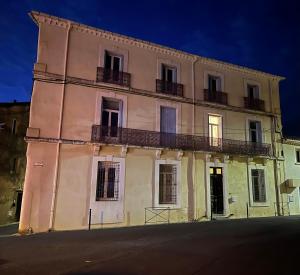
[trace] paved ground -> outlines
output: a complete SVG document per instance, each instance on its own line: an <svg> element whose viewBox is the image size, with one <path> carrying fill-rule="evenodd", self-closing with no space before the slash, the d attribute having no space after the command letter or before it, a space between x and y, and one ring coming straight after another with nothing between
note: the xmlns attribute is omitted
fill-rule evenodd
<svg viewBox="0 0 300 275"><path fill-rule="evenodd" d="M68 232L57 232L22 236L0 237L0 274L104 274L111 275L120 274L124 275L143 274L226 274L235 275L279 274L283 275L300 274L299 262L300 258L300 217L273 218L205 222L199 223L149 226L115 229Z"/></svg>

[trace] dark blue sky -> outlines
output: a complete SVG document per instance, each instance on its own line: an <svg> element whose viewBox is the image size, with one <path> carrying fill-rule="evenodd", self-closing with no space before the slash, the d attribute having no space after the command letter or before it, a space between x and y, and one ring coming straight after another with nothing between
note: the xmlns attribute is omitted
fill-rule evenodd
<svg viewBox="0 0 300 275"><path fill-rule="evenodd" d="M0 102L13 100L24 101L30 99L32 80L32 70L36 55L37 38L38 30L27 14L30 10L35 10L66 18L86 24L183 50L189 52L249 67L284 76L288 79L281 83L281 96L284 130L287 135L300 135L300 5L295 1L202 1L127 1L75 0L65 1L61 0L41 1L36 0L8 1L1 0L0 16Z"/></svg>

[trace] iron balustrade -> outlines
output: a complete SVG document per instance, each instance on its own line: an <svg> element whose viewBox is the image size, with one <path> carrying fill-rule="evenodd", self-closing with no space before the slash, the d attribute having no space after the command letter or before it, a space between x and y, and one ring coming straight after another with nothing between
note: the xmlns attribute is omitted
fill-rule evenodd
<svg viewBox="0 0 300 275"><path fill-rule="evenodd" d="M205 136L177 134L158 132L145 130L116 127L110 127L98 125L92 125L92 131L91 142L96 143L126 145L146 147L177 149L191 151L196 151L217 152L231 154L249 155L254 156L260 155L265 156L271 156L271 148L269 144L251 142L247 141L234 140L228 139L212 138ZM109 133L114 133L113 135Z"/></svg>
<svg viewBox="0 0 300 275"><path fill-rule="evenodd" d="M256 98L254 98L244 97L244 107L248 109L258 110L261 111L265 111L265 102L263 100Z"/></svg>
<svg viewBox="0 0 300 275"><path fill-rule="evenodd" d="M170 82L158 79L156 79L156 91L160 93L182 97L183 97L183 86L182 84Z"/></svg>
<svg viewBox="0 0 300 275"><path fill-rule="evenodd" d="M227 97L227 93L219 91L212 91L208 89L204 89L204 100L210 102L218 103L221 104L226 105L228 104Z"/></svg>
<svg viewBox="0 0 300 275"><path fill-rule="evenodd" d="M96 82L102 82L120 85L123 86L130 87L131 75L128 73L120 71L117 71L101 67L97 67L97 71Z"/></svg>

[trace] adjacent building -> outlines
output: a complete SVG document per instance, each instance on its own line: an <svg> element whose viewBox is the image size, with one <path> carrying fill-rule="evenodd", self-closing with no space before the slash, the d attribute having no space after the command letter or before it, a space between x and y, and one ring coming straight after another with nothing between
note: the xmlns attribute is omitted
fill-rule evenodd
<svg viewBox="0 0 300 275"><path fill-rule="evenodd" d="M5 224L17 221L19 220L21 207L22 195L26 164L26 143L24 139L28 125L29 115L29 110L30 106L29 102L10 102L0 103L0 224Z"/></svg>
<svg viewBox="0 0 300 275"><path fill-rule="evenodd" d="M136 225L159 222L182 222L208 220L214 218L236 218L280 215L280 186L284 180L281 153L281 116L279 94L279 83L283 77L191 54L152 43L109 32L38 12L31 12L30 16L39 28L37 59L34 65L34 77L29 126L26 137L28 143L26 175L20 225L20 232L31 230L35 232L87 228L90 221L92 227L111 227Z"/></svg>

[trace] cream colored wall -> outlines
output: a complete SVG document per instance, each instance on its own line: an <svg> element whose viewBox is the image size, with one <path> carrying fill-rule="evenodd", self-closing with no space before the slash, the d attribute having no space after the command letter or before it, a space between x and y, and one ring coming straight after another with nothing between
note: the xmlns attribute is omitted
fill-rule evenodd
<svg viewBox="0 0 300 275"><path fill-rule="evenodd" d="M300 164L297 164L296 161L296 149L299 149L300 151L300 144L299 146L288 144L283 144L284 155L285 161L285 174L286 172L285 178L288 179L300 179Z"/></svg>

